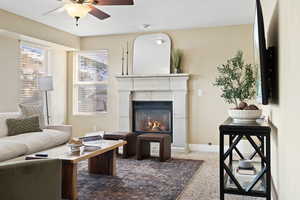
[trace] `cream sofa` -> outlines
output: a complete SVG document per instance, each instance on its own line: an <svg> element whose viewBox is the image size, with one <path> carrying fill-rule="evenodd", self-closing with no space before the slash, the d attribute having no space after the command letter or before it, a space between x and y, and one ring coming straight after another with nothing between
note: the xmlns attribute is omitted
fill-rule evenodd
<svg viewBox="0 0 300 200"><path fill-rule="evenodd" d="M35 132L22 134L14 136L7 136L7 130L6 119L11 118L16 118L21 116L20 113L0 113L0 162L9 160L26 155L31 154L55 147L63 144L67 142L71 138L72 132L72 126L66 125L58 125L48 126L41 132Z"/></svg>

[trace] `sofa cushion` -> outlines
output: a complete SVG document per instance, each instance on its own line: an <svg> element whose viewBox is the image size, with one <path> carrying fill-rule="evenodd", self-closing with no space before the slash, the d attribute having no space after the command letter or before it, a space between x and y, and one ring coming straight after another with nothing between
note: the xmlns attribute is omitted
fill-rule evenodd
<svg viewBox="0 0 300 200"><path fill-rule="evenodd" d="M6 121L9 118L17 118L21 116L21 114L16 112L17 113L0 113L0 138L4 137L8 135L8 131Z"/></svg>
<svg viewBox="0 0 300 200"><path fill-rule="evenodd" d="M31 154L37 152L53 147L53 138L48 134L43 133L45 132L32 132L34 133L19 134L21 135L12 136L1 138L1 140L15 143L22 144L26 145L27 149L26 155L27 154Z"/></svg>
<svg viewBox="0 0 300 200"><path fill-rule="evenodd" d="M19 106L21 110L23 116L26 117L38 116L39 118L40 128L42 129L46 127L45 125L44 112L43 105L37 104L20 104Z"/></svg>
<svg viewBox="0 0 300 200"><path fill-rule="evenodd" d="M37 116L33 117L23 118L6 119L8 131L8 136L12 136L26 133L35 132L41 132L42 130L40 129L39 122L39 117Z"/></svg>
<svg viewBox="0 0 300 200"><path fill-rule="evenodd" d="M58 130L49 129L45 129L43 130L44 134L45 134L49 135L52 139L52 145L53 145L52 147L60 145L65 143L70 139L71 135L71 133L67 132L60 131Z"/></svg>
<svg viewBox="0 0 300 200"><path fill-rule="evenodd" d="M1 137L0 142L0 162L7 160L12 159L19 156L26 154L27 150L27 149L26 145L20 143L16 143L8 141L4 141Z"/></svg>

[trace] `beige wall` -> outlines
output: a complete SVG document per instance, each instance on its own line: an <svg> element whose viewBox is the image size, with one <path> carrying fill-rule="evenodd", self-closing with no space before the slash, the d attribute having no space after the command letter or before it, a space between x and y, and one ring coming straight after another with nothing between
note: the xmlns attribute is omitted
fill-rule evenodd
<svg viewBox="0 0 300 200"><path fill-rule="evenodd" d="M279 0L279 40L280 48L279 52L280 80L280 104L281 126L279 130L279 148L280 164L279 183L280 199L283 200L298 199L300 195L299 185L300 175L299 167L300 163L300 158L299 154L300 146L300 136L299 131L300 117L299 119L300 107L298 105L300 101L300 92L299 88L300 82L299 76L300 72L300 65L299 54L300 40L299 36L300 30L300 1L292 0L288 1L284 0Z"/></svg>
<svg viewBox="0 0 300 200"><path fill-rule="evenodd" d="M271 136L271 144L272 152L271 150L272 164L272 169L273 191L276 197L278 195L279 181L279 167L280 163L279 154L279 138L281 131L281 122L282 118L280 113L280 109L279 105L281 94L277 94L275 98L272 101L271 105L263 107L270 116L269 116L273 126ZM279 45L278 30L279 26L278 21L278 17L279 13L277 0L269 0L267 1L262 1L262 6L264 17L266 33L267 46L274 46L278 47ZM277 90L276 94L277 93L283 90ZM278 81L281 82L281 80Z"/></svg>
<svg viewBox="0 0 300 200"><path fill-rule="evenodd" d="M278 47L278 98L268 108L270 111L270 117L274 127L272 134L272 168L272 174L278 193L278 199L283 200L289 200L298 199L300 192L298 188L298 181L300 178L299 166L300 162L299 153L299 144L300 138L298 126L300 122L299 115L300 111L300 107L297 106L300 101L299 87L300 83L299 75L300 71L299 50L300 41L299 37L300 27L300 12L300 1L273 0L263 0L263 9L265 16L265 23L268 31L267 38L269 45L274 45Z"/></svg>
<svg viewBox="0 0 300 200"><path fill-rule="evenodd" d="M299 37L300 27L300 12L299 14L300 6L300 1L290 1L280 0L279 3L279 79L280 82L279 87L280 92L279 113L274 113L274 117L277 117L276 114L280 116L280 126L278 130L279 139L279 160L280 158L279 167L279 195L281 200L297 199L300 195L299 185L300 173L299 168L300 160L299 153L300 139L299 128L300 118L299 120L300 107L296 105L300 102L300 96L299 89L300 81L299 77L300 71L299 51L300 41Z"/></svg>
<svg viewBox="0 0 300 200"><path fill-rule="evenodd" d="M189 119L189 143L198 144L206 144L210 142L214 144L218 144L218 126L227 116L227 111L228 105L219 97L220 93L218 89L211 85L214 80L216 75L216 66L225 62L227 58L233 57L238 49L243 50L248 61L252 61L252 25L242 25L240 26L234 26L210 28L204 28L185 30L169 31L165 31L172 39L173 47L182 49L184 53L184 59L183 64L184 72L191 74L191 79L189 83ZM109 71L110 75L109 86L109 100L108 113L96 116L72 116L72 64L69 65L69 70L68 74L69 80L69 107L68 117L69 123L74 126L75 135L81 135L92 130L94 126L101 130L118 130L117 84L114 76L121 73L121 45L125 46L128 40L131 47L138 34L128 34L124 35L118 35L98 37L87 37L81 38L81 50L90 50L109 49ZM197 89L202 89L205 94L201 97L197 96ZM132 48L130 48L130 57L132 57ZM70 55L70 61L73 57ZM132 58L130 61L130 67Z"/></svg>
<svg viewBox="0 0 300 200"><path fill-rule="evenodd" d="M30 37L41 40L54 43L68 47L76 49L80 49L80 38L74 35L59 30L37 22L20 16L14 14L1 9L0 10L0 29L27 36Z"/></svg>
<svg viewBox="0 0 300 200"><path fill-rule="evenodd" d="M53 78L53 86L54 90L50 92L50 106L51 110L49 111L51 116L52 116L51 122L54 124L63 124L66 122L67 116L67 61L67 53L65 50L59 49L51 49L50 52L50 61L49 59L50 73L52 74Z"/></svg>
<svg viewBox="0 0 300 200"><path fill-rule="evenodd" d="M19 43L17 40L6 37L0 36L0 62L1 60L0 69L0 90L1 94L0 101L0 112L13 112L17 111L17 103L19 83L18 74L17 70L19 58Z"/></svg>

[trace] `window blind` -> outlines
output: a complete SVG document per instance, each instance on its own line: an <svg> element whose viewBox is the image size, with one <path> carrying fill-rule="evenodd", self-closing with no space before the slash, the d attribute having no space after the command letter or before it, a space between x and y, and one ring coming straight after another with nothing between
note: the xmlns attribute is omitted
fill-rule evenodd
<svg viewBox="0 0 300 200"><path fill-rule="evenodd" d="M19 71L20 77L20 82L19 103L43 103L43 97L41 93L38 88L38 77L46 73L47 69L45 64L46 54L46 50L38 47L32 46L28 44L20 43L20 67Z"/></svg>
<svg viewBox="0 0 300 200"><path fill-rule="evenodd" d="M108 71L107 60L108 54L107 50L102 50L95 52L82 52L78 53L77 60L77 66L75 78L75 106L75 111L80 114L90 114L102 112L107 112L107 87Z"/></svg>

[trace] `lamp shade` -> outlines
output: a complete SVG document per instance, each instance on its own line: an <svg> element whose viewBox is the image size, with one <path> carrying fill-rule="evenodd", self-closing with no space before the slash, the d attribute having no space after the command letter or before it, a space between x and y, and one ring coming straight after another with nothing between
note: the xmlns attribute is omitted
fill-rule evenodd
<svg viewBox="0 0 300 200"><path fill-rule="evenodd" d="M43 91L52 91L53 89L53 77L51 76L41 76L43 77L39 77L38 80L38 85L40 90Z"/></svg>

